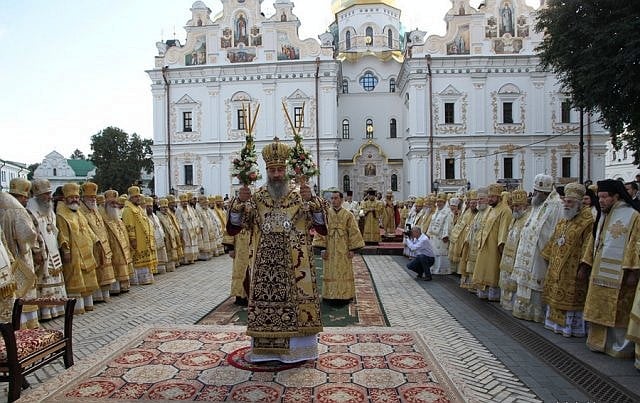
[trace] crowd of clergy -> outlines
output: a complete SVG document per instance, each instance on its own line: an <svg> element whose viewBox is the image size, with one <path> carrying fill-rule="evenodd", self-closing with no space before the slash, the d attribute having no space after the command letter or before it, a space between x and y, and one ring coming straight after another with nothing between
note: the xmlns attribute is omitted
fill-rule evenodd
<svg viewBox="0 0 640 403"><path fill-rule="evenodd" d="M430 273L443 275L454 274L460 277L460 286L484 300L498 302L516 318L541 323L547 329L567 337L585 337L588 349L621 358L633 358L635 344L635 368L640 369L640 215L638 183L609 179L587 186L577 183L555 186L552 176L541 174L535 177L533 189L507 191L502 184L494 183L486 187L450 194L440 193L419 197L411 197L405 202L393 202L393 193L387 192L383 201L379 192L369 191L358 204L349 193L343 206L360 219L363 238L368 244L375 244L388 235L416 226L430 239L435 259ZM412 258L410 249L405 248L405 255Z"/></svg>
<svg viewBox="0 0 640 403"><path fill-rule="evenodd" d="M149 197L142 194L139 187L131 186L126 194L120 196L116 190L99 191L97 183L87 182L82 184L68 183L53 192L48 180L15 178L10 181L9 191L0 193L0 321L11 321L13 303L16 298L57 298L72 297L76 299L75 315L94 310L94 302L109 302L112 296L128 292L132 286L154 284L154 276L173 271L178 267L224 254L223 240L226 217L223 198L219 196L194 196L190 193L183 193L177 198L172 195L162 198ZM39 322L63 315L63 307L42 307L25 305L21 319L21 326L25 328L39 327Z"/></svg>

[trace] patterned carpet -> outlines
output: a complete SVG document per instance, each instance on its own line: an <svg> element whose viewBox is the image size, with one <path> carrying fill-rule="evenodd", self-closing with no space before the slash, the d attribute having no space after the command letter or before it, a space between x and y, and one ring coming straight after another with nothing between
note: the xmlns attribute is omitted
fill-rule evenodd
<svg viewBox="0 0 640 403"><path fill-rule="evenodd" d="M160 328L141 326L124 338L97 352L94 357L83 360L68 370L37 388L24 393L23 401L63 402L88 402L158 400L265 402L450 402L465 401L418 333L402 329L386 328L327 328L319 336L320 359L303 363L297 367L278 370L243 370L228 361L250 343L243 327L191 325Z"/></svg>
<svg viewBox="0 0 640 403"><path fill-rule="evenodd" d="M388 326L381 304L377 297L369 271L363 259L359 254L353 257L353 264L356 292L356 297L355 301L343 307L337 307L321 304L323 322L325 326L331 327L354 326ZM210 325L246 325L246 309L234 304L235 298L229 298L201 319L197 324ZM318 258L315 263L318 268L318 282L321 287L322 271L322 260Z"/></svg>

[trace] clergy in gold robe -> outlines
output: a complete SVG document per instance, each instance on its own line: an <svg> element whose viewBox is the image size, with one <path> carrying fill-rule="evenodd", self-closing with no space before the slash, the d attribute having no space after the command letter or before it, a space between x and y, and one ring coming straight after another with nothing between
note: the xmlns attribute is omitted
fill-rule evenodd
<svg viewBox="0 0 640 403"><path fill-rule="evenodd" d="M112 253L112 264L116 281L111 285L110 294L114 295L130 291L130 278L133 274L133 267L127 229L124 223L119 216L118 199L118 192L114 190L108 190L104 192L105 202L103 217L106 226L109 243Z"/></svg>
<svg viewBox="0 0 640 403"><path fill-rule="evenodd" d="M206 196L201 195L197 198L197 202L193 210L200 224L200 235L202 240L199 251L199 260L210 260L214 255L214 250L217 252L215 245L215 239L212 227L213 224L210 221L210 217L207 211L208 209L208 201Z"/></svg>
<svg viewBox="0 0 640 403"><path fill-rule="evenodd" d="M528 205L528 196L526 191L520 189L513 191L511 197L511 202L512 218L509 225L507 238L503 250L500 262L500 278L499 282L500 292L500 304L505 310L512 311L513 305L517 288L517 284L512 277L513 267L522 229L526 222L531 211Z"/></svg>
<svg viewBox="0 0 640 403"><path fill-rule="evenodd" d="M192 211L189 207L189 200L187 194L181 194L179 197L179 204L176 209L175 214L178 225L179 225L182 242L184 250L184 256L181 263L186 264L192 264L198 258L199 250L198 236L199 226L199 222Z"/></svg>
<svg viewBox="0 0 640 403"><path fill-rule="evenodd" d="M33 298L37 297L35 264L34 257L39 257L39 261L42 261L41 249L43 248L38 235L37 226L25 206L27 204L31 183L23 177L11 179L9 193L0 193L0 227L4 233L7 247L14 259L12 267L17 286L14 297ZM35 328L39 327L37 306L25 306L20 321L25 328ZM8 303L13 304L13 297Z"/></svg>
<svg viewBox="0 0 640 403"><path fill-rule="evenodd" d="M180 233L180 226L176 217L175 212L177 208L177 202L175 196L169 193L166 197L168 204L168 208L166 212L167 215L178 234L178 238L176 240L178 245L177 246L178 261L176 263L176 268L179 267L184 258L185 255L183 242Z"/></svg>
<svg viewBox="0 0 640 403"><path fill-rule="evenodd" d="M66 287L67 295L77 299L75 307L75 313L82 313L93 310L93 301L92 294L100 288L95 271L97 264L93 254L95 245L98 240L86 219L80 211L80 186L74 183L66 183L63 187L64 201L58 204L56 218L58 229L58 243L60 247L63 263L63 275Z"/></svg>
<svg viewBox="0 0 640 403"><path fill-rule="evenodd" d="M447 204L447 199L445 193L439 193L436 199L436 203L435 210L430 221L427 231L424 233L428 236L433 247L435 262L431 268L431 274L451 274L451 266L448 257L449 245L450 247L449 238L453 225L452 223L453 215Z"/></svg>
<svg viewBox="0 0 640 403"><path fill-rule="evenodd" d="M255 254L254 233L252 227L246 222L242 224L239 232L232 236L227 233L225 228L225 234L223 240L224 244L229 256L233 260L230 296L235 297L234 304L241 306L248 306L249 287L251 275L251 267L253 266ZM235 199L230 202L233 205Z"/></svg>
<svg viewBox="0 0 640 403"><path fill-rule="evenodd" d="M586 272L578 278L579 266L583 255L587 252L588 244L584 241L588 239L592 232L593 226L593 217L589 208L582 207L582 199L585 193L585 186L576 182L565 185L564 192L562 217L557 224L554 233L541 253L543 257L549 264L544 283L543 300L547 305L544 327L566 337L584 337L586 333L586 327L583 317L583 311L587 288Z"/></svg>
<svg viewBox="0 0 640 403"><path fill-rule="evenodd" d="M466 236L469 230L472 221L477 211L477 191L474 190L467 193L467 205L452 229L450 237L450 244L448 252L448 256L453 273L462 274L461 266L462 250Z"/></svg>
<svg viewBox="0 0 640 403"><path fill-rule="evenodd" d="M163 274L167 272L166 268L168 259L165 241L165 235L164 230L157 215L154 212L154 199L151 197L144 197L145 202L144 207L148 218L151 224L153 230L154 236L157 265L156 264L157 269L153 274Z"/></svg>
<svg viewBox="0 0 640 403"><path fill-rule="evenodd" d="M163 241L165 245L167 255L166 270L168 272L174 272L179 260L178 250L179 242L179 233L172 223L169 213L168 198L159 198L158 203L159 209L157 213L157 216L161 225L165 236Z"/></svg>
<svg viewBox="0 0 640 403"><path fill-rule="evenodd" d="M355 281L352 260L356 251L365 245L354 217L348 210L342 208L343 196L341 192L333 191L331 197L331 206L327 213L327 235L316 234L312 245L322 249L323 268L322 297L325 302L336 304L346 304L355 297Z"/></svg>
<svg viewBox="0 0 640 403"><path fill-rule="evenodd" d="M246 357L253 362L276 360L283 362L296 362L318 358L317 335L322 329L319 298L316 281L316 275L309 236L311 228L322 234L326 234L325 220L323 211L324 203L320 198L313 196L308 185L301 184L299 190L289 186L286 176L286 168L290 147L276 139L273 143L266 145L261 152L267 168L267 184L254 193L246 186L240 188L238 197L230 208L227 229L230 236L238 235L244 222L252 228L256 250L255 260L252 268L246 334L252 337L251 350Z"/></svg>
<svg viewBox="0 0 640 403"><path fill-rule="evenodd" d="M212 244L212 251L215 257L225 254L224 240L226 224L226 211L224 208L216 209L216 196L210 196L208 199L208 208L205 210L209 218L210 228L211 233L210 237ZM222 213L223 217L219 217L218 210Z"/></svg>
<svg viewBox="0 0 640 403"><path fill-rule="evenodd" d="M81 185L81 197L80 210L87 220L98 240L95 246L94 256L97 264L96 275L100 289L94 292L93 297L94 302L110 302L110 287L116 282L112 262L112 253L104 220L98 209L96 199L97 195L98 185L92 182L86 182Z"/></svg>
<svg viewBox="0 0 640 403"><path fill-rule="evenodd" d="M388 190L385 196L382 220L382 226L385 232L385 236L395 236L395 231L399 224L400 220L399 210L397 205L393 199L393 192Z"/></svg>
<svg viewBox="0 0 640 403"><path fill-rule="evenodd" d="M375 190L369 190L366 199L359 205L364 215L364 227L362 235L365 242L369 244L375 244L379 243L381 239L380 230L380 224L384 211L383 204L376 199L376 194Z"/></svg>
<svg viewBox="0 0 640 403"><path fill-rule="evenodd" d="M597 181L598 198L602 213L596 224L595 236L590 237L587 252L582 258L583 262L591 268L583 318L589 322L587 341L587 347L594 351L604 352L612 357L629 358L634 356L634 343L626 338L627 328L630 322L630 316L638 279L638 271L640 267L637 245L640 238L640 214L631 205L632 201L626 191L622 182L612 179Z"/></svg>
<svg viewBox="0 0 640 403"><path fill-rule="evenodd" d="M488 190L485 186L477 190L477 212L472 221L463 246L461 261L461 272L460 286L472 292L476 292L476 287L474 287L472 280L479 249L479 240L484 218L488 211Z"/></svg>
<svg viewBox="0 0 640 403"><path fill-rule="evenodd" d="M508 228L512 217L510 208L502 199L503 185L495 183L489 186L488 191L488 203L490 207L484 219L477 243L478 252L474 272L472 278L472 282L477 291L477 297L491 301L500 301L500 290L498 285L500 276L500 262L504 244L507 238Z"/></svg>
<svg viewBox="0 0 640 403"><path fill-rule="evenodd" d="M154 283L153 272L157 266L157 261L154 230L144 208L144 199L138 186L131 186L128 190L129 199L125 203L122 215L122 219L127 229L130 245L134 270L131 283L145 285Z"/></svg>

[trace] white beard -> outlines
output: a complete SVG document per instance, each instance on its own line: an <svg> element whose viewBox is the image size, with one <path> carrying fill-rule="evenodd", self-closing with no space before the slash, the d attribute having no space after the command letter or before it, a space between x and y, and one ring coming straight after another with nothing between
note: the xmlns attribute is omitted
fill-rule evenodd
<svg viewBox="0 0 640 403"><path fill-rule="evenodd" d="M512 214L513 218L517 219L515 220L519 219L524 215L524 211L513 211Z"/></svg>
<svg viewBox="0 0 640 403"><path fill-rule="evenodd" d="M48 215L51 211L52 207L52 203L51 200L44 201L36 198L36 202L38 207L38 211L42 214L44 215Z"/></svg>
<svg viewBox="0 0 640 403"><path fill-rule="evenodd" d="M570 209L564 208L562 212L563 214L563 218L567 219L565 220L570 220L574 218L579 212L581 206L576 206Z"/></svg>
<svg viewBox="0 0 640 403"><path fill-rule="evenodd" d="M119 214L119 210L117 207L107 206L109 205L105 206L105 210L108 217L112 220L116 220L120 219Z"/></svg>
<svg viewBox="0 0 640 403"><path fill-rule="evenodd" d="M74 203L76 202L67 205L67 206L70 210L74 211L78 211L79 207L79 203Z"/></svg>
<svg viewBox="0 0 640 403"><path fill-rule="evenodd" d="M488 205L487 203L478 203L477 209L480 211L483 211L487 209Z"/></svg>
<svg viewBox="0 0 640 403"><path fill-rule="evenodd" d="M91 210L95 210L97 208L97 204L96 201L84 201L84 204Z"/></svg>

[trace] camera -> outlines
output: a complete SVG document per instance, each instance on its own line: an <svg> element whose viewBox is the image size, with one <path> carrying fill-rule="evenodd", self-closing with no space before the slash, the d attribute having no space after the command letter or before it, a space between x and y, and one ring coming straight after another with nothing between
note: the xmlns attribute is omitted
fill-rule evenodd
<svg viewBox="0 0 640 403"><path fill-rule="evenodd" d="M405 229L403 233L405 237L410 237L411 233L411 226L410 224L406 224Z"/></svg>

